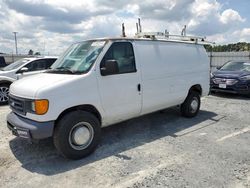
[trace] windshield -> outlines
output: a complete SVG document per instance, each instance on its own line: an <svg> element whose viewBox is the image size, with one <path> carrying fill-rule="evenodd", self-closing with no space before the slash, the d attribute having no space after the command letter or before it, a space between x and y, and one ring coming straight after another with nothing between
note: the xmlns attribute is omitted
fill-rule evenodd
<svg viewBox="0 0 250 188"><path fill-rule="evenodd" d="M83 42L74 44L68 48L64 54L61 58L60 58L51 66L51 70L48 72L59 73L67 73L71 74L78 73L84 73L88 71L97 58L104 46L105 45L105 41L85 41Z"/></svg>
<svg viewBox="0 0 250 188"><path fill-rule="evenodd" d="M226 63L220 70L231 71L246 71L250 72L250 62L228 62L230 63Z"/></svg>
<svg viewBox="0 0 250 188"><path fill-rule="evenodd" d="M17 61L13 63L12 63L9 65L1 69L4 71L7 71L19 68L20 67L29 61L31 60L25 59L21 59Z"/></svg>

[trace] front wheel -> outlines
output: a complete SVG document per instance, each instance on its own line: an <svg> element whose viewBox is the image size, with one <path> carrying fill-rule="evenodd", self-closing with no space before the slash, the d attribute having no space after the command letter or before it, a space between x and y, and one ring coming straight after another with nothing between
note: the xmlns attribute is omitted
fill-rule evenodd
<svg viewBox="0 0 250 188"><path fill-rule="evenodd" d="M9 85L7 84L4 84L0 85L0 105L4 105L8 103L9 97L8 98L9 92Z"/></svg>
<svg viewBox="0 0 250 188"><path fill-rule="evenodd" d="M88 155L93 152L98 144L101 132L101 128L99 120L92 114L88 112L82 111L75 111L67 114L59 120L58 124L57 124L55 129L53 138L55 146L60 153L67 158L72 159L80 159Z"/></svg>
<svg viewBox="0 0 250 188"><path fill-rule="evenodd" d="M200 107L200 94L198 92L192 91L188 93L188 95L184 102L182 103L181 108L181 112L182 116L190 118L196 116L198 114Z"/></svg>

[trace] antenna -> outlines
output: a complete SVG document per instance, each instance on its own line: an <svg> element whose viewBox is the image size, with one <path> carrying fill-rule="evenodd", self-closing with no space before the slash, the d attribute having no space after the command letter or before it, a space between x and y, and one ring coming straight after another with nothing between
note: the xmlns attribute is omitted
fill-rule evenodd
<svg viewBox="0 0 250 188"><path fill-rule="evenodd" d="M122 24L122 37L126 37L125 31L125 27L123 22Z"/></svg>
<svg viewBox="0 0 250 188"><path fill-rule="evenodd" d="M181 36L186 36L186 25L184 25L184 27L181 32Z"/></svg>

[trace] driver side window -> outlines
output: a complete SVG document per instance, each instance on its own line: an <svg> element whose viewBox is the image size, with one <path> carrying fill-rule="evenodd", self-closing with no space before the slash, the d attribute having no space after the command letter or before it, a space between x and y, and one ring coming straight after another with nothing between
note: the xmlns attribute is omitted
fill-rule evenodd
<svg viewBox="0 0 250 188"><path fill-rule="evenodd" d="M105 55L102 61L112 60L116 60L118 64L119 73L117 74L129 73L136 72L135 60L133 48L132 44L129 42L114 42L108 51Z"/></svg>

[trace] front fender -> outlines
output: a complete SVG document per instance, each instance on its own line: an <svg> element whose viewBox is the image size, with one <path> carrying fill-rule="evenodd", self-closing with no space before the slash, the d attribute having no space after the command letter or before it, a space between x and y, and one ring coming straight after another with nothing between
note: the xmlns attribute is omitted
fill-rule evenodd
<svg viewBox="0 0 250 188"><path fill-rule="evenodd" d="M15 79L8 77L4 76L0 76L0 84L5 83L11 83L15 81Z"/></svg>

